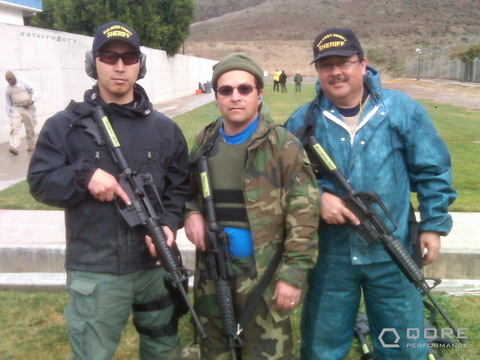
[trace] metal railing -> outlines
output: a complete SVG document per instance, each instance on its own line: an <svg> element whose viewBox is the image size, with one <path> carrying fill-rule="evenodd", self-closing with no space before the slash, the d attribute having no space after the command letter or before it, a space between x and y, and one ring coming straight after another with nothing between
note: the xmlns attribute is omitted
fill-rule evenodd
<svg viewBox="0 0 480 360"><path fill-rule="evenodd" d="M406 77L434 78L456 80L467 82L476 82L480 83L480 59L478 58L471 61L465 62L461 60L429 61L407 61L406 70Z"/></svg>

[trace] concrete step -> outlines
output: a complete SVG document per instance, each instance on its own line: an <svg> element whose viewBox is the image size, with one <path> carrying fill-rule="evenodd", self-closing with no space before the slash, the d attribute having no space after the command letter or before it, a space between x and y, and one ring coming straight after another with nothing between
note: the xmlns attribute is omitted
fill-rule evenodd
<svg viewBox="0 0 480 360"><path fill-rule="evenodd" d="M0 273L21 273L25 272L29 273L33 272L46 273L60 273L65 271L64 265L65 259L65 244L36 245L28 246L8 246L0 244ZM188 269L195 269L195 248L188 240L182 230L177 233L177 244L182 255L183 265Z"/></svg>
<svg viewBox="0 0 480 360"><path fill-rule="evenodd" d="M53 245L21 247L4 246L0 245L0 273L17 273L28 272L51 273L60 273L64 271L65 251L65 245ZM442 250L437 259L434 263L424 268L424 272L426 277L446 279L480 279L480 252L476 249L449 249L447 248ZM195 269L195 247L184 237L184 233L179 233L177 240L184 264L187 269Z"/></svg>
<svg viewBox="0 0 480 360"><path fill-rule="evenodd" d="M59 292L66 291L66 283L67 277L65 271L61 273L40 273L36 272L30 273L0 273L0 290L36 291ZM189 290L193 290L193 277L189 277Z"/></svg>
<svg viewBox="0 0 480 360"><path fill-rule="evenodd" d="M46 291L57 292L66 291L66 271L62 273L0 273L0 290L38 291ZM432 293L455 295L480 295L480 280L468 280L449 279L442 280L441 284L432 290ZM193 286L193 276L189 280L189 289L192 290Z"/></svg>
<svg viewBox="0 0 480 360"><path fill-rule="evenodd" d="M0 273L64 273L65 238L64 215L63 211L30 211L0 210ZM442 240L442 249L436 263L425 267L425 276L444 279L480 279L480 213L453 213L454 227L450 235ZM195 269L195 248L186 237L183 228L177 232L177 243L183 256L185 268Z"/></svg>
<svg viewBox="0 0 480 360"><path fill-rule="evenodd" d="M15 246L0 244L0 273L61 273L65 271L64 265L65 259L65 244L27 245L19 246ZM181 253L184 267L191 270L195 269L195 246L190 243L182 230L177 233L177 244Z"/></svg>

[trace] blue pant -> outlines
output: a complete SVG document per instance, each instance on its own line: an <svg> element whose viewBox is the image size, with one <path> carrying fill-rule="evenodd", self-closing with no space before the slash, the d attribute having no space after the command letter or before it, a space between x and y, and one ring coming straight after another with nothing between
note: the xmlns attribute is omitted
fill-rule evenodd
<svg viewBox="0 0 480 360"><path fill-rule="evenodd" d="M338 360L343 359L348 355L354 335L354 331L362 290L364 295L371 335L377 360L426 360L428 349L423 334L424 323L423 318L423 305L420 293L408 280L393 261L366 265L357 265L329 262L322 256L308 276L309 289L303 307L301 328L302 332L301 360ZM409 329L419 329L420 338L414 340L410 331L407 339L407 331ZM383 329L391 329L383 331L382 339L386 347L378 340ZM396 342L395 330L401 338Z"/></svg>

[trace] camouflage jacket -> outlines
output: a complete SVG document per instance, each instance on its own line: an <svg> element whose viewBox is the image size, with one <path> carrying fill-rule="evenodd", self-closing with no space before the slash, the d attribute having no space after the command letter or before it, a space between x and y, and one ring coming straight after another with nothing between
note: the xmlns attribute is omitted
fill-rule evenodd
<svg viewBox="0 0 480 360"><path fill-rule="evenodd" d="M243 189L248 219L252 233L254 244L254 255L257 273L257 282L262 278L278 247L284 242L284 250L282 260L269 286L263 296L273 316L277 321L285 318L288 314L280 314L276 308L276 302L272 300L277 279L280 279L298 288L305 288L307 270L314 266L318 255L317 229L319 221L319 193L314 175L307 157L300 142L289 132L277 124L267 115L261 113L258 127L252 136L252 140L247 150L247 159L243 177ZM190 153L190 162L198 155L203 145L217 130L222 125L222 120L217 120L198 133L193 147ZM186 203L186 217L192 214L201 212L201 194L196 193L196 199Z"/></svg>

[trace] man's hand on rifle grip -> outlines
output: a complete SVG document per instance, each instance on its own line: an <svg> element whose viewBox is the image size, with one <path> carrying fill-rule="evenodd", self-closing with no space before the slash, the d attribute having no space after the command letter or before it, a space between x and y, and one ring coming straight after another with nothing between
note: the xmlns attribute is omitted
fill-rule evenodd
<svg viewBox="0 0 480 360"><path fill-rule="evenodd" d="M191 214L185 221L185 232L188 239L198 248L205 252L205 248L206 250L205 243L206 222L201 214Z"/></svg>
<svg viewBox="0 0 480 360"><path fill-rule="evenodd" d="M162 226L164 232L167 239L166 244L170 247L172 246L175 240L174 234L172 230L167 226ZM146 235L145 240L146 242L150 252L153 257L157 257L157 255L155 247L150 236ZM161 265L161 261L157 261L156 265Z"/></svg>
<svg viewBox="0 0 480 360"><path fill-rule="evenodd" d="M354 224L358 226L360 223L357 217L345 206L345 202L340 198L334 195L327 192L323 192L321 196L321 200L320 213L321 219L326 223L332 225L336 225L345 224L349 220Z"/></svg>
<svg viewBox="0 0 480 360"><path fill-rule="evenodd" d="M114 194L116 194L128 205L132 204L127 195L115 178L115 177L101 169L97 169L94 173L88 185L88 189L97 200L102 201L113 201L114 197Z"/></svg>
<svg viewBox="0 0 480 360"><path fill-rule="evenodd" d="M437 232L429 231L425 231L420 234L421 253L424 254L425 247L428 251L427 254L423 256L423 260L424 266L434 262L437 257L441 247L441 243L440 234Z"/></svg>

